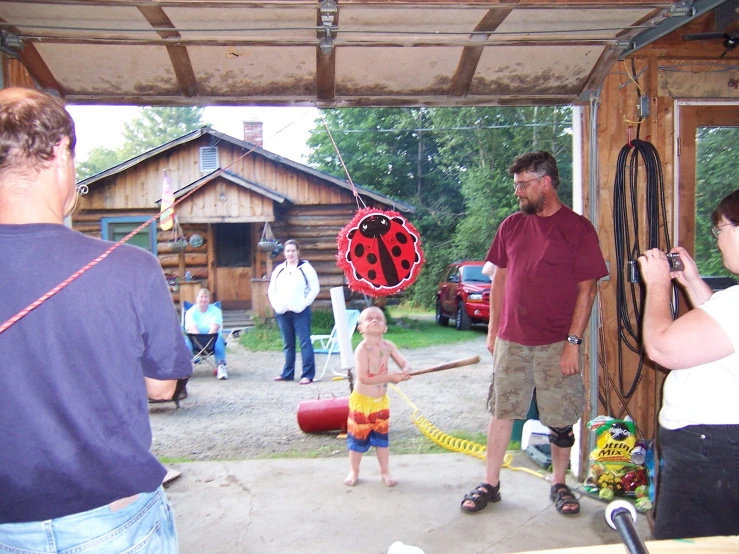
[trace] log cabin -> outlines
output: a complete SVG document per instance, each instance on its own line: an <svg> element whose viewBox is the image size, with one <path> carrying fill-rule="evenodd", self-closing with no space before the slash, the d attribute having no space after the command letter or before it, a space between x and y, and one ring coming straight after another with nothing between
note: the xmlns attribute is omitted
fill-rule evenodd
<svg viewBox="0 0 739 554"><path fill-rule="evenodd" d="M344 275L336 263L338 233L356 213L358 206L350 183L262 149L261 123L246 121L244 125L246 140L239 140L205 126L79 182L78 186L84 191L72 216L72 227L80 232L107 240L117 241L148 222L129 242L147 249L157 256L169 281L174 302L192 301L198 288L207 286L226 309L256 309L257 313L266 314L264 296L273 264L271 252L276 245L288 239L297 240L301 248L301 257L310 261L318 273L321 287L316 306L330 306L329 288L344 285ZM415 210L412 206L366 188L354 185L366 206L410 214ZM178 223L172 230L161 231L158 218L165 174L175 197L175 213ZM280 255L273 262L283 261Z"/></svg>

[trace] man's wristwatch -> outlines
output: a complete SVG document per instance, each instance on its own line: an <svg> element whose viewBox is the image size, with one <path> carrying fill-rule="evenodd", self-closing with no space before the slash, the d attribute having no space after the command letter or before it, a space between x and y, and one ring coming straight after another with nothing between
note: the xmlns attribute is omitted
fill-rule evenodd
<svg viewBox="0 0 739 554"><path fill-rule="evenodd" d="M583 340L575 335L568 335L567 340L567 342L574 345L578 345L582 344Z"/></svg>

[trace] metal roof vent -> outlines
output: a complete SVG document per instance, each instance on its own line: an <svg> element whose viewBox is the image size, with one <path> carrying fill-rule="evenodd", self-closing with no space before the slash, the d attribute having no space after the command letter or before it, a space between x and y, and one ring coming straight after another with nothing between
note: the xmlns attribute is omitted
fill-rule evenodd
<svg viewBox="0 0 739 554"><path fill-rule="evenodd" d="M200 169L201 173L209 173L219 168L218 155L218 148L214 146L208 147L200 147Z"/></svg>

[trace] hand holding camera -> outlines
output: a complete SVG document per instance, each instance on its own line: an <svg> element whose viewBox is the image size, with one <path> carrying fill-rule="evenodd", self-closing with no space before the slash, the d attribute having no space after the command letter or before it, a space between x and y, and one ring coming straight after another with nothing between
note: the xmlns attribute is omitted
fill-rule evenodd
<svg viewBox="0 0 739 554"><path fill-rule="evenodd" d="M627 273L628 281L629 283L636 284L641 282L640 275L640 270L638 262L634 260L628 261ZM684 271L685 267L683 262L678 253L675 252L666 254L670 272ZM652 258L654 254L645 255L645 257Z"/></svg>

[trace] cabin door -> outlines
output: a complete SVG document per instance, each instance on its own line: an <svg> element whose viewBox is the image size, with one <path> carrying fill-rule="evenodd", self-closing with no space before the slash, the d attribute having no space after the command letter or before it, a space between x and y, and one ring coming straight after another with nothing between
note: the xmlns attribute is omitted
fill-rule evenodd
<svg viewBox="0 0 739 554"><path fill-rule="evenodd" d="M252 224L246 223L221 223L214 224L215 246L215 269L216 275L214 291L216 300L220 300L224 309L249 309L251 305L251 288L252 268L254 256L254 246Z"/></svg>

